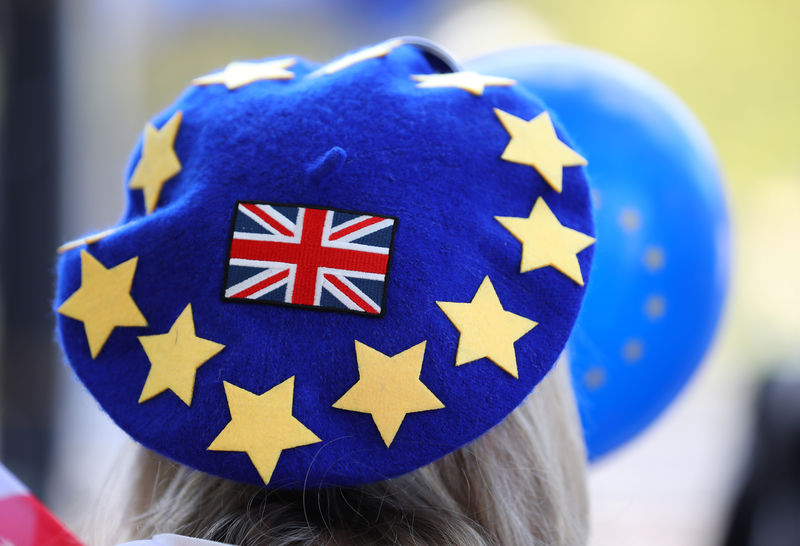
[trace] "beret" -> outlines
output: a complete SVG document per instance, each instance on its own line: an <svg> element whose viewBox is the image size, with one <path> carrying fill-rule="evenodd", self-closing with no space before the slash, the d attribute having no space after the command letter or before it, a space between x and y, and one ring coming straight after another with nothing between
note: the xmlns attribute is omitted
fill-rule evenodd
<svg viewBox="0 0 800 546"><path fill-rule="evenodd" d="M434 46L408 39L395 39L351 53L322 66L293 57L235 63L194 81L176 102L147 124L126 172L127 208L117 227L65 246L59 262L55 305L59 338L69 364L106 413L136 441L182 464L229 479L277 488L351 486L399 476L435 460L482 435L518 406L550 369L565 346L581 305L592 260L594 230L583 158L539 101L511 79L458 71Z"/></svg>

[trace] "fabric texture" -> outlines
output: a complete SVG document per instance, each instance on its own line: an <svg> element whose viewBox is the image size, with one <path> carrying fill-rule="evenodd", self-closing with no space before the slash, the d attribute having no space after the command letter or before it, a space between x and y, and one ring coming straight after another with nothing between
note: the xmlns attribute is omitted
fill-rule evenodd
<svg viewBox="0 0 800 546"><path fill-rule="evenodd" d="M356 62L335 64L332 71L300 59L286 68L294 77L253 81L230 89L224 83L195 85L152 121L151 135L171 120L180 119L173 145L181 170L162 184L152 213L141 188L127 185L141 158L143 143L136 145L126 177L127 209L116 230L88 246L67 250L60 260L55 309L82 288L81 253L87 253L108 270L136 258L129 294L147 322L115 326L101 345L89 345L84 321L58 312L58 334L70 365L104 410L136 441L182 464L237 481L286 488L360 485L401 475L433 461L484 434L520 404L552 366L566 344L586 288L551 266L521 273L522 245L496 218L528 218L538 198L543 198L560 224L590 237L594 235L587 181L582 166L564 166L561 192L555 191L533 166L502 159L511 137L495 113L495 108L528 122L545 111L543 105L518 85L486 86L480 95L455 87L421 87L412 76L436 73L429 54L410 44L387 42L389 51L381 56L356 55ZM358 215L393 219L388 263L380 314L343 312L332 304L317 308L224 298L239 202L273 204L295 209L358 211ZM390 442L385 442L370 412L333 407L360 381L357 342L388 359L424 343L419 375L408 380L419 381L443 407L406 412ZM487 277L502 307L497 313L522 317L536 326L519 330L503 350L513 352L516 376L480 354L458 357L461 332L436 302L470 303ZM266 418L262 428L279 437L281 423L300 424L320 441L282 448L273 469L256 468L256 440L238 450L208 450L235 415L251 415L225 393L245 391L236 400L260 397L259 415L280 394L281 408L292 377L291 414L274 423ZM139 337L167 334L190 304L195 337L225 346L196 367L192 392L179 395L167 388L142 394L152 366ZM355 286L365 296L374 277L332 273L326 286L323 258L316 254L295 259L310 260L320 268L317 290L320 300L350 301L329 286ZM299 284L302 264L284 265L263 255L261 273L287 271ZM593 245L575 253L583 281L588 281ZM352 252L371 244L369 233L341 244ZM294 238L275 228L253 238ZM578 154L551 115L558 139ZM273 218L296 228L297 218L288 213ZM90 299L92 313L105 314L103 301ZM392 381L372 382L391 389Z"/></svg>

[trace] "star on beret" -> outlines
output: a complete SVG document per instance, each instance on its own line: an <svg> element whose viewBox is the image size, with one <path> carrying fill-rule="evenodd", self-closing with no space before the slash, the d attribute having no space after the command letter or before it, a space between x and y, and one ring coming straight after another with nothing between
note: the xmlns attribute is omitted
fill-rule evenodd
<svg viewBox="0 0 800 546"><path fill-rule="evenodd" d="M59 246L57 250L58 254L62 254L68 251L84 245L91 245L116 232L120 227L114 227L91 235L70 241Z"/></svg>
<svg viewBox="0 0 800 546"><path fill-rule="evenodd" d="M231 416L231 420L206 449L214 451L233 451L246 453L264 482L268 484L281 454L284 450L319 442L322 440L292 415L294 388L294 375L261 395L257 395L225 381L224 387Z"/></svg>
<svg viewBox="0 0 800 546"><path fill-rule="evenodd" d="M403 39L393 39L355 52L344 56L325 65L313 73L312 76L323 74L329 75L347 68L361 62L371 59L384 57L389 54L392 50L403 44Z"/></svg>
<svg viewBox="0 0 800 546"><path fill-rule="evenodd" d="M488 275L482 282L471 302L436 302L460 333L456 359L456 367L486 357L515 378L519 378L514 343L536 326L537 322L505 310L502 305Z"/></svg>
<svg viewBox="0 0 800 546"><path fill-rule="evenodd" d="M257 81L268 80L286 80L294 78L295 74L287 69L296 64L296 58L284 58L275 60L259 62L233 62L228 64L224 70L196 78L191 82L195 85L202 86L216 84L224 84L228 90L233 90Z"/></svg>
<svg viewBox="0 0 800 546"><path fill-rule="evenodd" d="M511 137L500 158L507 161L532 166L556 192L561 193L562 187L563 168L569 166L587 165L587 161L568 146L558 139L548 112L544 112L528 121L496 108L493 110Z"/></svg>
<svg viewBox="0 0 800 546"><path fill-rule="evenodd" d="M181 164L174 150L174 142L182 120L182 111L176 111L160 130L148 123L145 128L141 156L133 172L128 185L130 189L143 189L146 213L150 214L155 210L164 184L181 171Z"/></svg>
<svg viewBox="0 0 800 546"><path fill-rule="evenodd" d="M528 218L508 217L495 217L512 235L523 244L520 268L520 274L543 267L551 266L583 287L584 283L577 254L595 242L594 238L578 231L562 225L543 199L539 196Z"/></svg>
<svg viewBox="0 0 800 546"><path fill-rule="evenodd" d="M371 414L374 422L386 446L390 447L407 413L439 409L445 406L420 380L421 369L426 345L424 341L402 352L390 357L356 340L355 345L360 379L338 400L333 404L334 408Z"/></svg>
<svg viewBox="0 0 800 546"><path fill-rule="evenodd" d="M226 347L222 344L198 337L195 332L195 327L191 304L188 304L167 332L163 334L140 336L138 338L151 364L149 372L139 399L139 403L146 401L169 389L178 396L187 406L191 406L197 369Z"/></svg>
<svg viewBox="0 0 800 546"><path fill-rule="evenodd" d="M507 78L483 75L470 71L436 74L426 74L412 75L410 79L419 82L415 87L422 88L459 88L478 96L482 95L486 86L511 86L516 84L515 80Z"/></svg>
<svg viewBox="0 0 800 546"><path fill-rule="evenodd" d="M132 298L130 292L139 257L132 258L112 268L107 268L87 251L81 250L81 287L59 306L58 312L63 315L83 322L92 359L96 358L115 327L124 327L147 326L147 321Z"/></svg>

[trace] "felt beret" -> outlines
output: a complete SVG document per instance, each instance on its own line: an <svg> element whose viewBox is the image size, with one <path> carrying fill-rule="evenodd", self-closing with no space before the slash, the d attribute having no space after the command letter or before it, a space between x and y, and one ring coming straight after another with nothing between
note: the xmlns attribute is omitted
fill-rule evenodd
<svg viewBox="0 0 800 546"><path fill-rule="evenodd" d="M178 100L146 126L126 174L127 209L117 227L65 246L60 262L55 306L60 340L70 366L111 418L139 443L183 464L231 480L284 488L351 486L399 476L435 460L484 434L522 403L557 360L574 325L588 279L594 244L590 199L581 156L539 101L511 79L461 72L432 46L398 38L351 53L322 66L292 57L235 63L194 81Z"/></svg>

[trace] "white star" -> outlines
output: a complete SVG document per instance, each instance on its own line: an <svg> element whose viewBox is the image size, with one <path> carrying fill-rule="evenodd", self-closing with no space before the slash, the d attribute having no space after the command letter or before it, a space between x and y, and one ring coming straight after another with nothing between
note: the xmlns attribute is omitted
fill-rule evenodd
<svg viewBox="0 0 800 546"><path fill-rule="evenodd" d="M294 78L294 73L287 70L297 62L295 58L285 58L276 60L260 62L233 62L227 65L224 70L194 79L192 83L198 85L225 84L230 91L257 81L266 80L286 80Z"/></svg>

